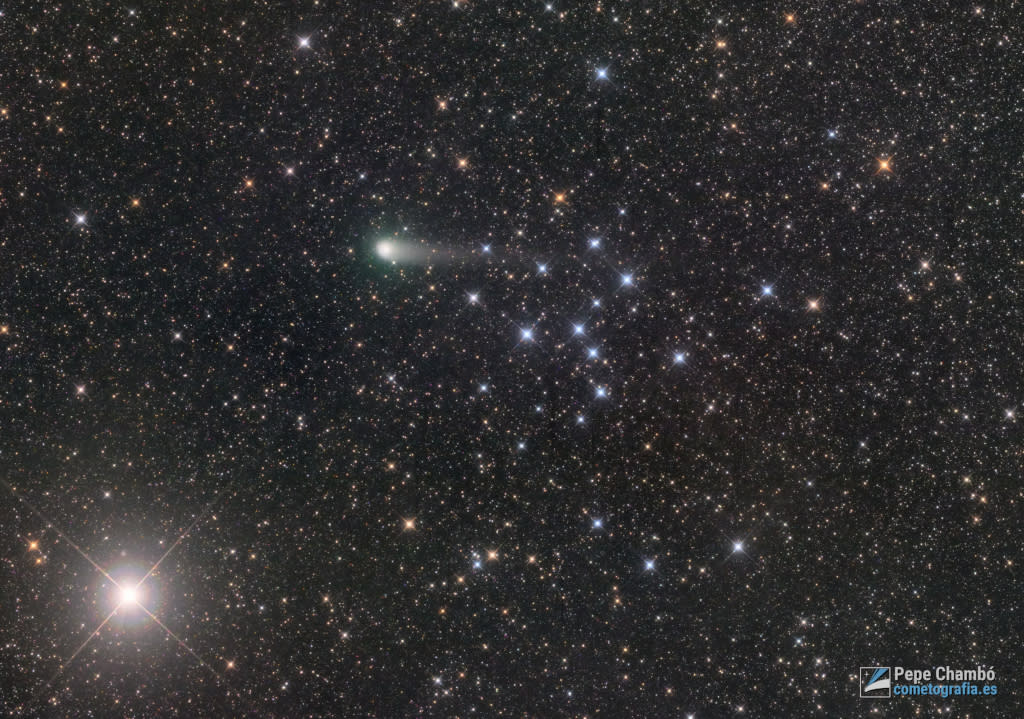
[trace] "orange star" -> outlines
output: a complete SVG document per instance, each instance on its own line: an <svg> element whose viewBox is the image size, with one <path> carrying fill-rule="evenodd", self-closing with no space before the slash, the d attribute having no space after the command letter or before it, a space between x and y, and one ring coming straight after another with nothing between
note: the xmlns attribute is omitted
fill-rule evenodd
<svg viewBox="0 0 1024 719"><path fill-rule="evenodd" d="M878 167L876 173L877 174L883 173L890 174L892 173L891 162L891 157L884 158L877 158Z"/></svg>

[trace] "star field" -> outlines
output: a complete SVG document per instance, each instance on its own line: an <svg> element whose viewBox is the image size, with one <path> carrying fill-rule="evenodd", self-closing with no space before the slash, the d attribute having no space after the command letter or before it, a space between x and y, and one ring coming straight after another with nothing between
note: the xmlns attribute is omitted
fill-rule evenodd
<svg viewBox="0 0 1024 719"><path fill-rule="evenodd" d="M1020 717L1021 440L1024 253L1021 249L1022 17L1016 3L515 3L102 3L0 6L0 253L0 405L4 416L0 485L0 711L22 717L796 717ZM943 665L996 669L998 697L858 699L858 667Z"/></svg>

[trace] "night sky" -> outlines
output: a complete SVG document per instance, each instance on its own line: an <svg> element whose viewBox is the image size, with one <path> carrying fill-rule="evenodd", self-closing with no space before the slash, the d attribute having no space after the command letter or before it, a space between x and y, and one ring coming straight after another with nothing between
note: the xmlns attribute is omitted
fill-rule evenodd
<svg viewBox="0 0 1024 719"><path fill-rule="evenodd" d="M1020 717L1024 376L1023 9L1017 2L973 4L852 0L824 3L540 2L47 2L0 5L0 480L0 711L24 717L909 717ZM858 699L859 666L995 668L998 697Z"/></svg>

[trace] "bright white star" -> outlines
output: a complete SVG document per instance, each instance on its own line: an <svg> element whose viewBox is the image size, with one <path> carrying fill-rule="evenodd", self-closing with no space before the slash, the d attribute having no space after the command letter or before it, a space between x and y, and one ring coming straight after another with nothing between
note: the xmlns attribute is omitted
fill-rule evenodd
<svg viewBox="0 0 1024 719"><path fill-rule="evenodd" d="M124 586L120 588L119 596L121 605L128 605L130 606L137 605L139 600L137 587L133 586Z"/></svg>
<svg viewBox="0 0 1024 719"><path fill-rule="evenodd" d="M681 352L676 352L673 356L673 364L681 364L685 362L685 353Z"/></svg>

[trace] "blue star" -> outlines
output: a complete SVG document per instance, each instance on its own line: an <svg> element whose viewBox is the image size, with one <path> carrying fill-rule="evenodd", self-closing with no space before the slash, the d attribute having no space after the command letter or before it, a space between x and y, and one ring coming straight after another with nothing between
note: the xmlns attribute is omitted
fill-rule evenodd
<svg viewBox="0 0 1024 719"><path fill-rule="evenodd" d="M608 80L608 68L597 68L595 71L596 79L600 81Z"/></svg>
<svg viewBox="0 0 1024 719"><path fill-rule="evenodd" d="M768 297L773 296L773 285L762 285L761 290L761 295L764 297Z"/></svg>
<svg viewBox="0 0 1024 719"><path fill-rule="evenodd" d="M834 129L830 129L827 131L827 135L828 139L836 139L838 135L838 132Z"/></svg>
<svg viewBox="0 0 1024 719"><path fill-rule="evenodd" d="M601 238L590 238L588 244L591 249L596 249L600 248L601 244Z"/></svg>
<svg viewBox="0 0 1024 719"><path fill-rule="evenodd" d="M521 341L532 341L534 337L532 328L521 328Z"/></svg>
<svg viewBox="0 0 1024 719"><path fill-rule="evenodd" d="M632 274L621 274L621 280L622 286L632 286L634 283L634 279Z"/></svg>
<svg viewBox="0 0 1024 719"><path fill-rule="evenodd" d="M487 393L489 390L489 385L485 383L479 385L479 392L482 393Z"/></svg>
<svg viewBox="0 0 1024 719"><path fill-rule="evenodd" d="M582 335L584 332L584 325L580 324L573 324L573 335Z"/></svg>
<svg viewBox="0 0 1024 719"><path fill-rule="evenodd" d="M655 568L655 560L651 559L647 559L644 563L644 571L653 571Z"/></svg>
<svg viewBox="0 0 1024 719"><path fill-rule="evenodd" d="M606 388L602 387L597 387L595 390L595 398L602 399L607 398L608 394Z"/></svg>
<svg viewBox="0 0 1024 719"><path fill-rule="evenodd" d="M599 529L603 528L603 520L599 518L595 518L592 522L592 527L595 529Z"/></svg>
<svg viewBox="0 0 1024 719"><path fill-rule="evenodd" d="M483 254L490 254L491 252L491 245L489 244L483 244L481 250Z"/></svg>
<svg viewBox="0 0 1024 719"><path fill-rule="evenodd" d="M543 263L538 263L537 266L538 270L538 274L542 274L542 275L547 273L548 268L547 264Z"/></svg>
<svg viewBox="0 0 1024 719"><path fill-rule="evenodd" d="M592 300L592 306L596 308L601 306L601 300L598 298L596 298Z"/></svg>
<svg viewBox="0 0 1024 719"><path fill-rule="evenodd" d="M598 350L595 346L587 349L587 353L588 359L596 359L598 356Z"/></svg>
<svg viewBox="0 0 1024 719"><path fill-rule="evenodd" d="M673 363L677 365L685 363L685 359L686 357L685 353L681 352L675 352L673 356Z"/></svg>
<svg viewBox="0 0 1024 719"><path fill-rule="evenodd" d="M583 424L585 421L585 417L582 415L578 415L576 419L578 425L579 424Z"/></svg>

